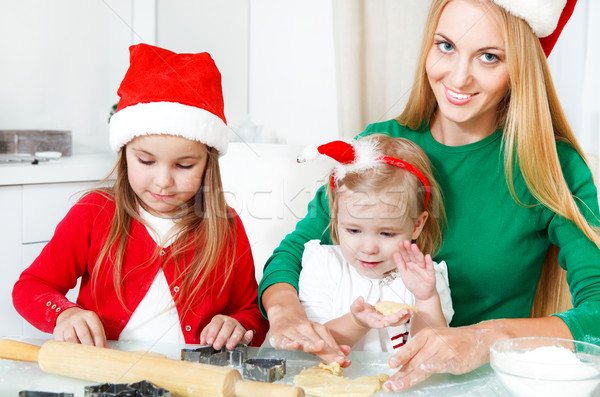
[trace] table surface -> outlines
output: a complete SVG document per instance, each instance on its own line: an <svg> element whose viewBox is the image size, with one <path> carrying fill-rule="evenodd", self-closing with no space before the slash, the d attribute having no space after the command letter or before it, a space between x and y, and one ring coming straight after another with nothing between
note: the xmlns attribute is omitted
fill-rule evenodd
<svg viewBox="0 0 600 397"><path fill-rule="evenodd" d="M437 374L410 390L400 393L388 393L381 391L374 396L429 396L498 397L511 395L500 383L490 366L487 364L468 374L457 376L446 374ZM98 383L44 373L36 363L0 360L0 397L17 397L19 391L28 390L37 391L74 393L76 397L84 397L84 386ZM286 360L286 376L277 383L293 384L293 377L303 369L317 365L319 361L317 357L298 351L282 351L271 348L257 348L249 347L248 358L278 358ZM389 374L393 373L387 365L388 353L357 352L351 352L352 366L344 370L344 376L350 378L381 373ZM163 354L170 358L180 359L182 348L197 348L197 345L154 344L142 342L109 342L112 348L130 351L151 351ZM29 338L18 340L38 345L40 345L46 340Z"/></svg>

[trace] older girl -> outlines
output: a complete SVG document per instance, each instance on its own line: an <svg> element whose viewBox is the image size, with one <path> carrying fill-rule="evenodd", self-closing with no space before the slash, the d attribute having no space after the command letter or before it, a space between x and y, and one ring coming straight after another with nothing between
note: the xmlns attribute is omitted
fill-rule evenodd
<svg viewBox="0 0 600 397"><path fill-rule="evenodd" d="M106 347L106 339L148 340L175 343L211 344L217 349L225 346L232 348L239 342L261 345L268 327L258 310L253 262L249 244L239 217L225 202L219 171L218 157L226 153L229 133L224 117L220 74L209 54L178 54L153 46L139 44L130 48L130 67L119 89L120 103L110 122L110 143L119 156L115 171L116 181L112 187L93 191L82 198L58 225L54 236L31 266L22 273L13 290L14 305L23 317L42 331L51 332L58 340ZM64 295L75 286L79 278L81 286L77 302L70 302Z"/></svg>

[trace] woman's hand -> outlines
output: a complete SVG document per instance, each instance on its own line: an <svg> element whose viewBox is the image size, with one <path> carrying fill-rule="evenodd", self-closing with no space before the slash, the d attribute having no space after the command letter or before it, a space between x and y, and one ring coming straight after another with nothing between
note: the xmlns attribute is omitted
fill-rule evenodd
<svg viewBox="0 0 600 397"><path fill-rule="evenodd" d="M475 369L489 361L489 348L495 340L492 330L472 326L455 328L425 328L419 332L404 346L389 359L389 364L391 368L403 367L383 385L385 391L399 391L404 390L426 379L434 373L449 373L457 375L466 373Z"/></svg>
<svg viewBox="0 0 600 397"><path fill-rule="evenodd" d="M295 288L285 282L270 286L263 294L263 304L267 312L270 324L270 344L275 348L283 350L294 350L298 349L318 356L328 363L336 361L343 367L349 366L351 362L347 357L351 347L343 345L339 346L328 329L323 325L309 321L298 299Z"/></svg>
<svg viewBox="0 0 600 397"><path fill-rule="evenodd" d="M474 325L452 328L445 327L437 328L424 328L413 337L409 342L390 357L389 364L391 368L403 367L389 379L383 386L385 391L399 391L407 389L426 379L434 373L449 373L457 375L472 371L489 361L489 350L492 344L500 340L510 338L538 336L543 337L555 337L569 339L573 337L567 325L558 317L550 317L541 318L507 319L488 320Z"/></svg>
<svg viewBox="0 0 600 397"><path fill-rule="evenodd" d="M98 316L95 312L86 310L76 307L72 307L63 311L57 318L55 327L53 333L54 338L59 341L62 341L100 347L108 347L106 340L105 332L102 324Z"/></svg>
<svg viewBox="0 0 600 397"><path fill-rule="evenodd" d="M230 350L234 349L239 344L249 344L254 336L254 330L247 330L235 319L231 317L223 315L215 315L210 322L201 332L200 337L200 345L212 345L214 349L219 350L225 347Z"/></svg>
<svg viewBox="0 0 600 397"><path fill-rule="evenodd" d="M396 263L399 272L404 283L410 292L412 292L416 299L421 300L426 300L431 298L434 294L436 290L436 277L432 259L429 254L425 255L421 252L417 245L407 240L399 244L399 252L395 253L393 257Z"/></svg>
<svg viewBox="0 0 600 397"><path fill-rule="evenodd" d="M397 326L406 323L412 316L413 312L407 309L403 309L391 315L386 316L378 312L375 307L365 302L363 297L358 297L352 304L350 308L352 318L357 325L367 328L378 329L393 326Z"/></svg>

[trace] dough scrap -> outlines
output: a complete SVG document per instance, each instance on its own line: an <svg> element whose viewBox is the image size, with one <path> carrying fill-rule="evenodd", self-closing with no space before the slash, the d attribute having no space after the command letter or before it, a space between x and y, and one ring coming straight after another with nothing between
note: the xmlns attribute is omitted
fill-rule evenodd
<svg viewBox="0 0 600 397"><path fill-rule="evenodd" d="M324 363L321 363L317 366L305 369L294 377L294 383L304 389L305 394L322 397L330 396L343 397L368 397L380 390L383 384L389 377L387 374L379 374L372 376L365 376L354 379L345 378L341 369L338 363L332 363L328 365Z"/></svg>
<svg viewBox="0 0 600 397"><path fill-rule="evenodd" d="M343 375L343 371L341 368L340 364L336 362L333 362L329 364L324 364L326 363L323 362L319 363L318 368L319 368L330 373L334 375L341 376Z"/></svg>
<svg viewBox="0 0 600 397"><path fill-rule="evenodd" d="M385 316L388 316L396 313L402 309L408 309L418 313L418 309L416 306L390 301L381 301L374 306L377 311Z"/></svg>

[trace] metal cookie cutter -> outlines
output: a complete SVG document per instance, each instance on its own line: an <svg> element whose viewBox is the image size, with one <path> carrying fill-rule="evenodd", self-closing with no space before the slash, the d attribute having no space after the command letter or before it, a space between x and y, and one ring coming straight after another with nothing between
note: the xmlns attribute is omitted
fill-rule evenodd
<svg viewBox="0 0 600 397"><path fill-rule="evenodd" d="M25 390L27 391L20 391L19 393L19 397L74 397L74 393L57 393L53 392L35 391L29 391Z"/></svg>
<svg viewBox="0 0 600 397"><path fill-rule="evenodd" d="M255 358L246 360L243 364L243 379L266 382L274 382L283 378L286 372L286 362L284 359L268 358Z"/></svg>
<svg viewBox="0 0 600 397"><path fill-rule="evenodd" d="M240 344L231 350L224 348L220 350L216 350L211 346L205 346L194 349L181 349L181 360L196 362L213 365L228 366L228 365L235 366L241 366L244 361L246 361L247 353L247 345Z"/></svg>
<svg viewBox="0 0 600 397"><path fill-rule="evenodd" d="M162 397L171 397L171 392L164 389L156 387L146 380L131 384L114 384L108 383L91 386L86 386L84 390L84 396L87 397Z"/></svg>
<svg viewBox="0 0 600 397"><path fill-rule="evenodd" d="M239 344L232 350L225 349L216 350L211 346L205 346L194 349L182 349L181 354L182 360L214 365L242 367L243 375L246 380L252 380L266 382L273 382L283 378L286 372L285 359L273 359L261 358L247 359L247 345Z"/></svg>

